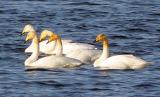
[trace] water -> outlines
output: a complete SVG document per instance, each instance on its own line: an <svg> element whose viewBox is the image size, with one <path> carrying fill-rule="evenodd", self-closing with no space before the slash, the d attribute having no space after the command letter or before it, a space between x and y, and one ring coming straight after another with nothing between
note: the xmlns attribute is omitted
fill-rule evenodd
<svg viewBox="0 0 160 97"><path fill-rule="evenodd" d="M1 0L0 3L0 52L0 96L3 97L109 97L158 97L160 94L160 69L159 65L160 61L160 23L160 0L87 0L22 0ZM123 71L119 70L101 71L96 69L91 65L86 65L79 68L71 69L57 69L46 71L25 71L24 62L28 56L24 53L24 49L30 44L23 44L25 38L19 35L23 27L30 22L37 30L39 32L46 28L47 28L60 34L64 38L72 39L79 42L92 43L96 35L102 32L106 34L110 42L110 50L111 54L120 54L131 53L153 63L150 66L142 70L127 70ZM101 44L94 44L99 48L101 49Z"/></svg>

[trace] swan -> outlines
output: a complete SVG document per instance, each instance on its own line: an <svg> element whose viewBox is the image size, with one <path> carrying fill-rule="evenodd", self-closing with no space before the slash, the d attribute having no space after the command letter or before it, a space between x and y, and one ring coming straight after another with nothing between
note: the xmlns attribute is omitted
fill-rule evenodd
<svg viewBox="0 0 160 97"><path fill-rule="evenodd" d="M64 40L66 41L62 40L63 48L63 53L66 54L70 53L71 51L88 49L98 49L93 45L83 43L79 43L69 40ZM54 35L54 32L47 30L43 30L41 34L40 35L40 41L43 41L47 38L45 37L51 37L49 36ZM55 48L55 44L56 40L54 43L54 46L53 46L49 49L53 49L49 51L48 54L55 54L54 48Z"/></svg>
<svg viewBox="0 0 160 97"><path fill-rule="evenodd" d="M103 42L103 51L100 57L95 61L93 65L95 66L93 67L99 67L101 69L141 69L147 66L148 64L149 63L139 58L134 56L135 55L117 55L109 57L109 42L106 36L104 35L106 34L99 34L98 36L97 34L96 41L97 42Z"/></svg>
<svg viewBox="0 0 160 97"><path fill-rule="evenodd" d="M93 63L100 56L101 53L101 50L97 50L97 49L87 49L87 48L86 49L85 48L83 48L83 46L81 47L80 45L78 49L78 45L77 48L76 47L74 48L74 46L73 45L75 44L73 43L73 45L72 45L72 43L67 43L63 45L63 51L65 52L63 53L67 57L73 58L79 60L82 62L86 64L90 64ZM52 37L56 36L57 34L56 33L52 33L52 34L49 39L51 39L53 42ZM56 44L57 47L59 45L59 47L62 47L62 44ZM54 52L59 52L60 49L55 49L55 51ZM46 39L44 37L42 38L42 37L40 37L40 40ZM58 42L59 40L62 40L60 38L56 40L54 40ZM73 47L72 48L70 48L70 45L72 45ZM43 36L43 35L42 36Z"/></svg>
<svg viewBox="0 0 160 97"><path fill-rule="evenodd" d="M62 47L57 47L55 48L60 49L57 53L56 51L56 55L51 55L46 57L40 58L38 60L39 54L39 41L36 33L34 32L29 32L26 37L25 41L28 42L26 41L32 40L33 42L33 49L32 53L30 57L26 59L24 63L28 70L29 69L40 69L38 68L45 69L54 68L69 67L76 67L82 65L82 62L78 60L72 58L66 57L62 55L63 50ZM57 40L57 45L61 44L63 43L59 40L58 42ZM59 37L57 36L53 37L55 38Z"/></svg>
<svg viewBox="0 0 160 97"><path fill-rule="evenodd" d="M39 43L39 47L41 47L39 49L41 53L50 54L52 53L49 53L53 51L55 46L54 47L55 43L54 41L47 44L46 45L47 41L48 40L44 41L43 41ZM36 34L36 32L33 26L29 24L28 24L26 25L25 25L24 29L23 27L22 35L29 32L32 32ZM29 53L33 52L33 43L34 45L33 40L31 44L28 48L25 49L25 53ZM72 40L63 40L64 43L68 42L72 42ZM45 33L47 31L42 31L42 33ZM47 33L48 35L50 34L48 33Z"/></svg>

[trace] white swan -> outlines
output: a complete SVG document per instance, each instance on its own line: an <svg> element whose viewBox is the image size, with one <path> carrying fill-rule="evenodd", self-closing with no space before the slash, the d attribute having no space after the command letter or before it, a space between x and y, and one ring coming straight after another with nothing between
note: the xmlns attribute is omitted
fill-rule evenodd
<svg viewBox="0 0 160 97"><path fill-rule="evenodd" d="M38 59L39 53L39 43L38 39L37 34L33 32L29 32L27 35L25 42L26 41L32 40L33 42L33 52L31 56L27 59L26 59L24 63L27 68L30 69L35 69L40 68L45 69L52 68L67 67L74 67L82 65L82 62L78 60L71 58L62 56L62 47L59 47L62 43L61 40L58 40L57 43L57 45L59 46L55 48L60 49L59 52L56 52L56 55L53 55L45 57ZM55 39L53 38L58 39L58 37L59 36L56 36L51 38Z"/></svg>
<svg viewBox="0 0 160 97"><path fill-rule="evenodd" d="M95 61L93 65L95 66L93 67L98 67L102 69L140 69L146 67L148 64L149 63L139 58L132 55L117 55L110 57L109 56L109 45L108 40L105 35L106 34L100 34L96 37L96 41L99 42L103 42L103 51L101 56Z"/></svg>
<svg viewBox="0 0 160 97"><path fill-rule="evenodd" d="M55 46L54 47L55 43L54 41L47 44L46 45L47 41L48 40L44 41L43 41L39 43L40 51L41 52L46 54L50 54L52 53L49 53L53 51ZM32 32L36 34L37 34L35 30L32 25L25 25L25 27L23 29L22 34L29 33L27 32ZM29 47L25 49L25 53L28 53L33 52L33 43L34 45L33 40L31 44ZM70 42L73 40L63 40L64 43ZM44 29L43 33L47 32L45 30ZM51 35L49 33L46 34Z"/></svg>
<svg viewBox="0 0 160 97"><path fill-rule="evenodd" d="M69 52L77 50L92 49L98 49L93 45L92 45L84 43L80 43L74 42L70 40L64 40L66 41L62 40L63 48L63 53L66 54L71 53ZM47 38L45 37L50 37L54 32L48 30L44 30L41 34L40 37L40 41L44 42L42 41L45 39ZM54 54L55 42L52 41L52 45L53 43L52 47L49 48L51 49L53 49L47 52L45 52L46 49L41 50L45 53L50 54Z"/></svg>
<svg viewBox="0 0 160 97"><path fill-rule="evenodd" d="M101 54L101 50L93 49L88 49L80 45L76 47L74 47L74 45L77 46L73 43L67 43L63 45L63 52L64 50L63 54L65 54L65 56L79 60L84 63L89 64L90 64L96 60L100 55ZM44 40L46 36L47 35L43 35L43 32L40 36L40 40ZM61 49L56 49L52 52L55 54L55 52L59 52L60 51L57 51ZM51 37L55 35L57 35L57 34L52 32L50 36Z"/></svg>
<svg viewBox="0 0 160 97"><path fill-rule="evenodd" d="M84 43L80 43L74 42L70 40L64 40L66 41L62 40L63 48L63 52L64 54L68 54L72 51L82 50L87 49L87 50L90 49L98 49L93 45L92 45ZM44 30L44 32L43 30L40 36L40 41L42 41L46 39L46 37L49 37L55 33L53 32L48 30ZM48 54L55 54L54 47L55 49L55 44L56 40L54 43L54 46L50 47L50 49L53 49L47 52L45 52L45 49L42 51Z"/></svg>

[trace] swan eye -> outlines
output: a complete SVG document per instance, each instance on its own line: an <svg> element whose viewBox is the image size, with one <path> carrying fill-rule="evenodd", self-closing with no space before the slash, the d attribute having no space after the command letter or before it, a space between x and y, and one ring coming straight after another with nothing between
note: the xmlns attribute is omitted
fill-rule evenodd
<svg viewBox="0 0 160 97"><path fill-rule="evenodd" d="M53 41L54 41L54 40L51 36L48 40L47 44Z"/></svg>
<svg viewBox="0 0 160 97"><path fill-rule="evenodd" d="M26 33L30 33L28 32L23 32L20 34L25 35Z"/></svg>
<svg viewBox="0 0 160 97"><path fill-rule="evenodd" d="M41 42L45 40L44 38L40 38L39 42Z"/></svg>
<svg viewBox="0 0 160 97"><path fill-rule="evenodd" d="M101 36L97 36L96 38L96 42L98 42L102 41L102 37Z"/></svg>
<svg viewBox="0 0 160 97"><path fill-rule="evenodd" d="M96 39L96 42L99 42L100 40L98 36Z"/></svg>
<svg viewBox="0 0 160 97"><path fill-rule="evenodd" d="M42 34L40 36L40 42L45 40L46 36Z"/></svg>

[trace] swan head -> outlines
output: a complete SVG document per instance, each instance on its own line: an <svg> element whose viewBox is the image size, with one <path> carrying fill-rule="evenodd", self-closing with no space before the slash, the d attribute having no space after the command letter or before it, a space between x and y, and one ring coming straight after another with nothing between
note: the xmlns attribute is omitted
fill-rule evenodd
<svg viewBox="0 0 160 97"><path fill-rule="evenodd" d="M32 25L28 24L26 25L25 26L23 29L22 34L23 35L26 33L31 32L35 32L35 30Z"/></svg>
<svg viewBox="0 0 160 97"><path fill-rule="evenodd" d="M31 32L29 32L26 37L25 42L25 43L30 40L32 40L36 37L35 33Z"/></svg>
<svg viewBox="0 0 160 97"><path fill-rule="evenodd" d="M101 33L102 34L97 35L96 40L96 42L103 42L103 41L108 39L106 38L105 34Z"/></svg>
<svg viewBox="0 0 160 97"><path fill-rule="evenodd" d="M52 34L48 40L48 43L54 41L58 40L59 39L61 38L56 34L54 32L53 36Z"/></svg>
<svg viewBox="0 0 160 97"><path fill-rule="evenodd" d="M47 35L49 37L53 35L54 33L54 32L47 30L43 30L40 35L40 42L46 39Z"/></svg>

